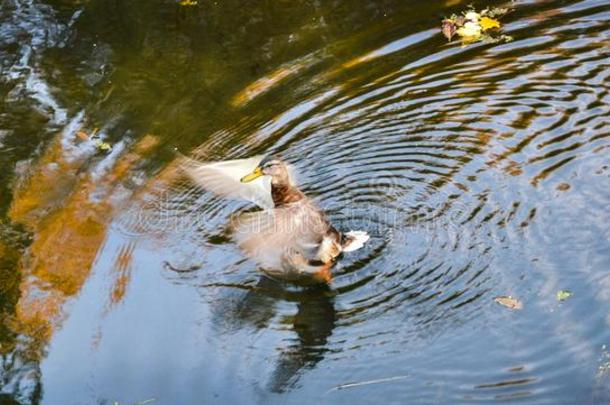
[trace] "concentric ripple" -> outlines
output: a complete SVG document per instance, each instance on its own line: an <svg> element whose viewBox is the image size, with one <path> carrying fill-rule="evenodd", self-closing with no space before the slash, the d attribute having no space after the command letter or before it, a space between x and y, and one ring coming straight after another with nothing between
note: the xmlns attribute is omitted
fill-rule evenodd
<svg viewBox="0 0 610 405"><path fill-rule="evenodd" d="M503 310L491 301L497 295L519 295L530 311L548 312L555 278L561 265L551 256L541 257L535 251L570 249L579 237L565 238L554 231L576 213L548 215L569 201L556 200L577 181L581 192L592 192L599 200L590 216L607 222L608 191L592 191L598 181L608 183L607 173L595 176L584 167L601 170L607 160L610 130L610 104L608 80L610 76L610 8L602 2L587 1L564 6L547 3L544 10L529 14L525 4L505 29L517 39L507 45L459 47L439 46L436 32L428 31L393 41L393 45L319 72L300 72L302 81L317 86L291 90L297 94L310 94L274 117L260 117L222 141L228 144L238 139L249 148L232 149L236 157L261 152L278 154L299 168L303 189L317 200L340 229L366 229L373 237L365 249L344 257L335 268L331 290L311 299L311 292L292 291L290 287L261 286L251 266L241 276L217 274L213 283L202 282L202 296L238 300L238 310L215 304L216 321L226 325L228 318L252 317L253 325L276 331L281 340L268 336L284 352L270 378L273 390L284 391L294 385L302 371L327 358L342 364L356 361L356 376L367 361L382 368L387 355L410 359L409 372L417 375L396 389L398 393L408 388L419 390L421 402L427 402L441 371L454 370L445 398L486 401L524 398L546 400L564 391L558 381L577 372L573 357L595 358L594 345L608 336L588 327L578 333L579 344L563 340L561 331L543 342L534 343L537 333L527 329L534 316L512 321L523 330L519 338L493 334L497 348L481 343L506 365L490 373L485 360L472 354L472 331L484 330ZM202 195L197 212L216 225L218 217L240 208ZM429 367L431 359L402 353L416 348L429 356L446 356L445 366ZM446 347L434 348L434 341L453 348L463 344L474 358L448 354ZM322 305L314 316L308 313L306 333L292 317ZM576 314L565 313L547 322L554 329ZM568 348L563 355L547 358L549 346ZM242 302L239 293L224 291L231 286L249 290ZM590 288L587 277L569 282ZM250 104L265 103L265 94L249 100ZM551 371L563 362L571 364L560 371ZM205 152L202 157L217 158Z"/></svg>

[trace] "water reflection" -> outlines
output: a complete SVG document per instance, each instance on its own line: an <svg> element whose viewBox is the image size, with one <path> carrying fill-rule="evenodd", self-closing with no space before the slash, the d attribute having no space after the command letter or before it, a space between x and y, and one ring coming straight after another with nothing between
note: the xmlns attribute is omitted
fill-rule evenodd
<svg viewBox="0 0 610 405"><path fill-rule="evenodd" d="M320 286L303 290L298 290L261 275L254 286L232 286L240 290L247 289L246 293L240 296L222 296L222 304L215 308L214 318L217 331L221 335L234 333L244 328L251 328L255 330L271 327L273 318L280 316L279 322L285 327L289 327L293 336L282 340L281 345L272 350L278 354L267 388L274 392L281 393L296 385L301 374L306 370L312 368L324 358L325 353L329 350L326 344L334 329L337 317L334 302L335 293L329 286ZM279 312L276 307L279 301L286 301L296 305L296 313L290 314ZM231 288L230 286L207 285L206 288Z"/></svg>
<svg viewBox="0 0 610 405"><path fill-rule="evenodd" d="M323 359L327 350L326 343L335 326L336 320L336 313L333 300L329 295L330 291L316 291L304 299L299 300L297 306L298 310L293 319L293 327L298 337L297 341L281 350L273 374L272 382L268 385L272 391L281 392L294 386L302 369L310 369Z"/></svg>

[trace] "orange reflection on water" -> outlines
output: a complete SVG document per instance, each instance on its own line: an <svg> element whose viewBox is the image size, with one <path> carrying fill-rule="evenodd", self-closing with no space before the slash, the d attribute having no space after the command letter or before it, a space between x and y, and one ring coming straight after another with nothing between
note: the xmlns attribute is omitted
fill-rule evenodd
<svg viewBox="0 0 610 405"><path fill-rule="evenodd" d="M129 243L128 245L122 246L118 253L113 267L114 273L114 280L110 295L110 304L115 305L121 302L125 296L129 284L131 280L131 266L133 259L133 253L136 245L133 243Z"/></svg>
<svg viewBox="0 0 610 405"><path fill-rule="evenodd" d="M288 77L300 72L304 69L313 65L318 59L312 55L308 55L289 64L280 67L267 75L260 78L251 83L234 96L230 102L233 107L240 107L246 104L258 96L266 92Z"/></svg>
<svg viewBox="0 0 610 405"><path fill-rule="evenodd" d="M66 300L78 293L89 276L98 252L106 237L107 228L114 214L126 201L125 197L117 199L114 192L136 164L158 144L158 138L147 134L130 151L123 154L100 179L81 169L85 162L85 157L77 160L65 153L59 141L53 143L31 172L29 179L16 191L10 210L10 218L15 222L25 224L35 237L20 265L24 277L20 286L21 296L18 303L13 328L17 331L33 338L42 345L47 342L64 315L62 309ZM115 303L123 298L130 278L128 273L130 254L126 252L117 259L116 283L111 294L111 301Z"/></svg>

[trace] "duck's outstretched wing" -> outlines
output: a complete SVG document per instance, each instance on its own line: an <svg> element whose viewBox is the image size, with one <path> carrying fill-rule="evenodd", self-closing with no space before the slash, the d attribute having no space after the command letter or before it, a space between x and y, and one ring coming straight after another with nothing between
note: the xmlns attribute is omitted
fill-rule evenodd
<svg viewBox="0 0 610 405"><path fill-rule="evenodd" d="M246 183L239 182L242 177L252 172L261 161L264 156L259 156L243 159L215 162L201 162L194 159L183 156L180 163L181 169L199 186L204 189L220 196L235 199L242 199L250 201L263 208L270 209L274 206L271 196L270 178L266 177L261 177L250 182Z"/></svg>

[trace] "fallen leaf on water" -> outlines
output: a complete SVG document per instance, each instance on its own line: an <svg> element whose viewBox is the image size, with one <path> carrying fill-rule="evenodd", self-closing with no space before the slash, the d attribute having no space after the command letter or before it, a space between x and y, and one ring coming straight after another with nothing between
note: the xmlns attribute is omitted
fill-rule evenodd
<svg viewBox="0 0 610 405"><path fill-rule="evenodd" d="M76 132L76 137L81 140L83 141L87 141L96 138L97 134L98 128L94 128L90 135L89 135L86 131L82 130Z"/></svg>
<svg viewBox="0 0 610 405"><path fill-rule="evenodd" d="M508 8L504 8L497 7L493 8L487 8L483 10L482 9L481 15L493 18L504 15L510 11Z"/></svg>
<svg viewBox="0 0 610 405"><path fill-rule="evenodd" d="M481 35L481 27L479 24L472 22L466 22L463 27L460 28L456 31L458 35L464 38L474 39L478 39Z"/></svg>
<svg viewBox="0 0 610 405"><path fill-rule="evenodd" d="M510 309L520 310L523 308L523 304L518 299L514 298L511 296L499 296L494 298L494 301L499 304L504 306Z"/></svg>
<svg viewBox="0 0 610 405"><path fill-rule="evenodd" d="M512 41L515 39L511 36L502 34L503 35L490 36L492 35L489 35L485 34L481 36L480 41L487 43L503 43L501 42L507 43Z"/></svg>
<svg viewBox="0 0 610 405"><path fill-rule="evenodd" d="M471 7L460 15L453 14L448 18L442 19L441 32L450 42L456 34L461 40L463 45L478 42L495 43L512 41L512 37L492 31L489 33L485 31L501 28L501 23L495 18L508 12L510 10L499 8L485 9L479 12L476 11Z"/></svg>
<svg viewBox="0 0 610 405"><path fill-rule="evenodd" d="M500 28L500 24L497 20L487 17L482 17L480 20L480 24L481 28L483 31L494 28Z"/></svg>
<svg viewBox="0 0 610 405"><path fill-rule="evenodd" d="M450 41L455 33L456 33L456 24L452 21L448 19L444 19L442 23L442 32L445 37Z"/></svg>
<svg viewBox="0 0 610 405"><path fill-rule="evenodd" d="M97 140L95 144L95 145L99 150L104 151L108 151L112 150L112 146L108 143L104 142L100 140Z"/></svg>
<svg viewBox="0 0 610 405"><path fill-rule="evenodd" d="M571 297L573 294L571 291L567 290L561 290L556 293L556 297L558 301L563 301Z"/></svg>
<svg viewBox="0 0 610 405"><path fill-rule="evenodd" d="M199 3L195 0L181 0L179 3L180 6L194 6L198 4Z"/></svg>
<svg viewBox="0 0 610 405"><path fill-rule="evenodd" d="M466 20L475 21L479 20L481 17L481 15L473 10L468 10L464 15L464 16Z"/></svg>

